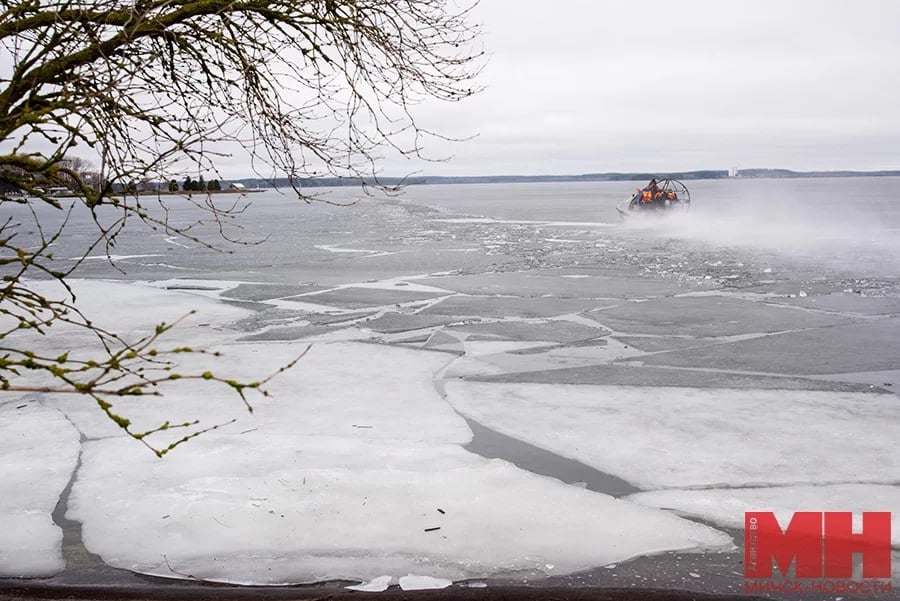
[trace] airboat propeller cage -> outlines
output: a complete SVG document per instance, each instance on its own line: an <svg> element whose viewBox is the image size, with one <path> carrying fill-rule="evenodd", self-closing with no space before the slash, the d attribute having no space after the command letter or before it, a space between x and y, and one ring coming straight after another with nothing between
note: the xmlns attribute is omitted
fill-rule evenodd
<svg viewBox="0 0 900 601"><path fill-rule="evenodd" d="M679 201L689 204L691 202L690 193L688 189L681 181L673 179L657 179L657 185L660 191L664 193L671 191L675 192Z"/></svg>

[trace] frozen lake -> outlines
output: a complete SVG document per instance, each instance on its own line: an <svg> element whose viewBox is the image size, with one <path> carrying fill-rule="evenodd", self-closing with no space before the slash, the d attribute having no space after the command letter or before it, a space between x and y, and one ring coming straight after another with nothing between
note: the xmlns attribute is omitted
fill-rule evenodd
<svg viewBox="0 0 900 601"><path fill-rule="evenodd" d="M173 342L223 351L215 370L255 380L313 346L299 364L273 381L271 399L256 398L251 416L229 392L184 383L162 400L127 405L141 423L202 418L207 425L238 420L182 446L162 461L126 437L83 400L41 393L1 399L0 450L4 455L0 529L13 534L0 544L0 575L62 582L131 582L127 572L250 584L371 581L371 588L399 582L411 588L465 582L551 582L741 592L741 524L746 510L900 511L900 463L896 451L900 380L900 178L688 181L694 203L687 215L623 222L614 210L638 182L414 186L395 198L363 198L355 188L321 190L329 201L354 205L306 204L273 190L256 194L233 235L256 245L220 245L226 253L159 232L131 230L113 247L114 267L100 250L80 265L75 289L89 316L117 331L137 335L195 308L200 313L170 335ZM93 233L93 224L77 214L53 251L61 265L71 265ZM32 343L56 354L89 342L73 332ZM198 212L176 197L165 199L174 223L192 223ZM207 225L197 233L215 242L215 227Z"/></svg>

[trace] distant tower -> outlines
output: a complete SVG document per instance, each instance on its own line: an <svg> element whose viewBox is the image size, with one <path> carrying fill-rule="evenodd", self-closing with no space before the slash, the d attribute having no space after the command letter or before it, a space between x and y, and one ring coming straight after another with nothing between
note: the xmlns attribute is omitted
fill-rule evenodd
<svg viewBox="0 0 900 601"><path fill-rule="evenodd" d="M729 177L739 177L738 167L732 167L729 171Z"/></svg>

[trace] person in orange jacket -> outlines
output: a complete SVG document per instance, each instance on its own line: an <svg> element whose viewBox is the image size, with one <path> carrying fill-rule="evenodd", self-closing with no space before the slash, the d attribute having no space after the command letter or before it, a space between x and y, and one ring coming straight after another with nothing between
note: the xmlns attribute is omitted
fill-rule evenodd
<svg viewBox="0 0 900 601"><path fill-rule="evenodd" d="M641 195L640 202L642 204L652 203L659 193L658 185L654 177L650 181L648 185L643 188L638 190Z"/></svg>

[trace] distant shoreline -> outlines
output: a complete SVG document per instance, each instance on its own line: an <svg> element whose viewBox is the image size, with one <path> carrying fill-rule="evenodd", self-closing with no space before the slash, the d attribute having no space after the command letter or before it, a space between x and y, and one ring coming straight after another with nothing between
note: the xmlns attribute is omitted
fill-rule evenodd
<svg viewBox="0 0 900 601"><path fill-rule="evenodd" d="M222 194L243 195L251 193L258 193L265 192L268 188L255 188L243 190L218 190L196 191L143 190L139 190L135 192L124 192L122 191L112 192L111 195L120 197L125 196L176 196L189 197L195 195L218 195ZM83 197L75 191L69 191L61 193L53 193L49 194L50 197L63 199Z"/></svg>
<svg viewBox="0 0 900 601"><path fill-rule="evenodd" d="M610 172L573 175L499 175L477 176L426 176L370 178L306 178L294 180L294 184L303 187L335 187L367 185L407 186L420 185L449 184L539 183L558 182L648 181L652 178L668 178L682 180L737 179L785 179L808 178L873 177L900 176L900 170L860 171L795 171L784 169L754 169L738 170L738 176L730 176L728 170L706 170L671 172ZM231 179L245 185L248 189L256 187L287 187L291 185L289 178L264 179L260 178Z"/></svg>
<svg viewBox="0 0 900 601"><path fill-rule="evenodd" d="M737 175L731 175L725 170L706 170L679 172L659 172L633 173L615 172L572 175L500 175L478 176L420 176L405 178L393 177L375 178L307 178L294 180L293 185L299 188L353 187L362 185L405 186L429 185L537 183L617 182L638 181L646 182L653 178L667 178L681 180L720 180L828 178L879 177L900 177L900 170L862 171L795 171L784 169L739 169ZM180 196L189 197L193 195L245 194L258 193L271 189L288 188L293 186L288 178L265 179L259 178L231 179L235 183L243 184L246 188L242 190L229 189L201 191L138 190L138 195ZM78 198L76 193L51 194L55 198ZM118 191L113 195L122 196L135 194Z"/></svg>

